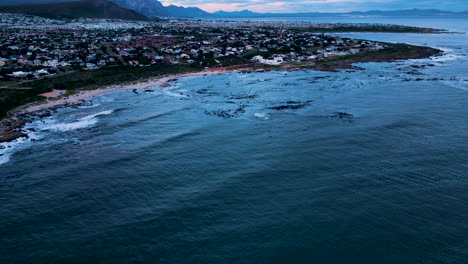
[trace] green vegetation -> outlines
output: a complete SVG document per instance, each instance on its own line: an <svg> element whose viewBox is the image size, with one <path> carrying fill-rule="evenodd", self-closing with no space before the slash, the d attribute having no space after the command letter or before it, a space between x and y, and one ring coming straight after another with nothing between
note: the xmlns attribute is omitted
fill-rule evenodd
<svg viewBox="0 0 468 264"><path fill-rule="evenodd" d="M0 89L0 118L5 117L9 111L22 105L33 102L45 99L37 94L53 91L51 90L54 89L66 90L70 92L77 90L89 90L116 84L121 84L139 81L143 79L155 78L163 76L200 71L203 68L192 65L182 64L157 64L152 66L142 67L120 66L119 67L105 68L89 71L80 71L45 79L28 82L21 84L21 89Z"/></svg>
<svg viewBox="0 0 468 264"><path fill-rule="evenodd" d="M48 92L50 90L37 90L25 89L21 90L17 89L0 89L0 118L5 117L9 111L13 109L22 105L37 101L44 100L45 98L36 95L44 92Z"/></svg>
<svg viewBox="0 0 468 264"><path fill-rule="evenodd" d="M202 64L205 67L225 67L239 65L247 64L251 64L251 62L243 58L236 56L228 56L226 57L212 58L204 60Z"/></svg>
<svg viewBox="0 0 468 264"><path fill-rule="evenodd" d="M25 87L29 87L33 89L50 89L73 90L79 89L86 90L107 86L115 84L126 83L154 77L191 72L198 71L202 68L193 65L181 64L156 64L150 66L140 67L120 66L87 71L83 70L69 74L47 79L37 80L24 84Z"/></svg>
<svg viewBox="0 0 468 264"><path fill-rule="evenodd" d="M389 62L397 60L425 58L431 56L439 54L442 51L431 48L398 43L397 44L389 43L385 43L386 48L380 50L360 53L352 55L339 56L317 61L313 68L324 70L346 68L350 68L352 63L365 62Z"/></svg>
<svg viewBox="0 0 468 264"><path fill-rule="evenodd" d="M0 118L5 117L9 111L22 105L33 102L44 100L44 98L37 95L55 89L66 90L70 92L77 90L87 90L117 84L122 84L170 75L201 71L202 67L197 64L157 64L149 66L143 67L120 66L89 71L83 70L64 75L60 75L55 77L18 84L18 89L0 89ZM412 59L423 58L438 54L439 50L427 47L423 47L404 44L397 44L385 43L386 48L376 51L365 52L352 55L341 56L329 58L317 61L313 64L300 64L292 66L322 70L333 70L346 68L350 68L352 63L361 62L382 62L406 59ZM253 64L244 58L233 56L205 59L202 64L203 67L225 67L250 64L252 69L256 69L258 65ZM260 65L259 67L265 69L279 69L279 66Z"/></svg>
<svg viewBox="0 0 468 264"><path fill-rule="evenodd" d="M243 57L248 60L249 60L256 56L261 56L265 58L267 58L271 56L273 54L270 52L262 52L256 49L249 51L244 54Z"/></svg>
<svg viewBox="0 0 468 264"><path fill-rule="evenodd" d="M426 28L406 26L397 25L377 24L355 24L353 25L336 25L328 27L298 27L293 29L294 31L299 32L324 33L334 33L357 32L370 32L393 33L435 33L447 31L440 29Z"/></svg>

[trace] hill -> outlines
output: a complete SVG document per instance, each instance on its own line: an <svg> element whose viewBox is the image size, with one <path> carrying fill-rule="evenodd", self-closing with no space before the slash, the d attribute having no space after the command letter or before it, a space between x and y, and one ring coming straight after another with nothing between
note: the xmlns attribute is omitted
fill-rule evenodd
<svg viewBox="0 0 468 264"><path fill-rule="evenodd" d="M41 4L34 4L10 6L4 6L0 7L0 12L7 13L17 13L34 15L49 18L66 18L70 19L81 18L100 18L113 19L136 20L145 20L148 18L132 10L121 7L114 3L104 0L76 0L78 1Z"/></svg>
<svg viewBox="0 0 468 264"><path fill-rule="evenodd" d="M126 8L134 11L144 15L148 17L154 17L165 16L164 7L160 2L152 0L109 0L112 2L124 8Z"/></svg>
<svg viewBox="0 0 468 264"><path fill-rule="evenodd" d="M220 11L212 13L207 12L195 7L165 6L160 2L156 0L107 0L125 9L132 10L147 17L186 17L209 18L244 18L267 17L350 17L363 16L386 17L468 17L468 11L456 12L431 9L413 9L386 11L375 10L367 11L357 11L345 13L327 13L315 12L293 13L258 13L247 10L230 12ZM52 3L56 4L63 3L77 2L80 0L16 0L12 1L4 0L0 0L0 12L2 12L2 6L15 6L16 13L22 13L18 11L19 5L28 4L34 4L36 7L46 3ZM133 15L127 15L130 17Z"/></svg>
<svg viewBox="0 0 468 264"><path fill-rule="evenodd" d="M135 11L148 17L208 17L213 15L200 9L195 7L188 7L188 8L171 5L169 6L163 6L160 1L150 0L109 0L121 6Z"/></svg>
<svg viewBox="0 0 468 264"><path fill-rule="evenodd" d="M188 8L177 6L172 5L168 6L163 6L161 2L154 0L107 0L116 4L123 8L127 9L132 10L147 17L206 17L213 16L212 14L195 7L188 7ZM75 2L79 0L26 0L4 1L0 0L0 6L17 6L27 4L31 5L32 4L36 5L41 4L49 4L53 3L56 4L60 3Z"/></svg>
<svg viewBox="0 0 468 264"><path fill-rule="evenodd" d="M361 12L362 11L357 11L345 13L323 13L319 12L297 13L257 13L246 10L242 11L231 12L219 11L212 14L218 17L233 18L244 17L242 18L257 17L355 17L359 16L380 17L464 17L468 16L468 12L458 12L444 11L432 9L409 9L405 10L383 11L376 10Z"/></svg>

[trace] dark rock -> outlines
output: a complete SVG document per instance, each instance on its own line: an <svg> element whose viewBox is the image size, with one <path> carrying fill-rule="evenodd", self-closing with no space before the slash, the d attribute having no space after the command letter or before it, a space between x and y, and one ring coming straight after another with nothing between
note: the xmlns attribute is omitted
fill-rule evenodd
<svg viewBox="0 0 468 264"><path fill-rule="evenodd" d="M2 122L0 125L0 142L7 142L23 137L27 137L27 134L26 134L20 131L24 126L26 124L32 122L32 121L21 118L14 118L16 119L12 119Z"/></svg>
<svg viewBox="0 0 468 264"><path fill-rule="evenodd" d="M48 111L42 114L38 115L39 118L50 117L52 114Z"/></svg>
<svg viewBox="0 0 468 264"><path fill-rule="evenodd" d="M268 109L279 110L288 110L286 109L294 110L303 108L309 105L309 104L314 101L299 102L293 101L289 101L284 105L283 105L271 107Z"/></svg>
<svg viewBox="0 0 468 264"><path fill-rule="evenodd" d="M205 114L212 116L215 116L220 117L226 119L234 118L239 116L244 113L245 113L245 107L244 105L240 105L237 109L231 110L225 110L221 109L213 111L211 111L205 110Z"/></svg>
<svg viewBox="0 0 468 264"><path fill-rule="evenodd" d="M406 72L406 74L413 75L422 75L424 74L416 70L413 70L411 71Z"/></svg>
<svg viewBox="0 0 468 264"><path fill-rule="evenodd" d="M341 119L344 119L350 121L355 117L353 116L355 115L344 112L336 112L334 113L329 117Z"/></svg>
<svg viewBox="0 0 468 264"><path fill-rule="evenodd" d="M331 76L316 76L318 77L314 77L312 78L316 80L329 78Z"/></svg>
<svg viewBox="0 0 468 264"><path fill-rule="evenodd" d="M229 99L234 100L250 99L254 99L260 96L257 95L255 94L253 95L236 95L229 97Z"/></svg>
<svg viewBox="0 0 468 264"><path fill-rule="evenodd" d="M0 136L0 143L12 141L19 138L24 137L28 137L27 134L24 133L19 131L12 131L8 133L7 133L4 135Z"/></svg>
<svg viewBox="0 0 468 264"><path fill-rule="evenodd" d="M296 83L286 83L282 84L282 86L298 86L298 84Z"/></svg>
<svg viewBox="0 0 468 264"><path fill-rule="evenodd" d="M198 94L204 94L208 93L209 90L207 89L201 89L195 92Z"/></svg>

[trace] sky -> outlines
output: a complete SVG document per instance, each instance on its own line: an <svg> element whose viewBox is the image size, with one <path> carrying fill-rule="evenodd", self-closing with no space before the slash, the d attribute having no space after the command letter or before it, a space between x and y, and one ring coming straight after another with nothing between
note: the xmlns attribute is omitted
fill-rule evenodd
<svg viewBox="0 0 468 264"><path fill-rule="evenodd" d="M221 10L228 11L236 11L247 10L264 13L287 13L310 12L344 12L357 11L380 10L394 10L418 8L421 9L437 9L447 11L468 11L468 0L455 0L439 1L417 0L165 0L159 1L166 5L174 5L188 7L198 7L209 12L213 12Z"/></svg>

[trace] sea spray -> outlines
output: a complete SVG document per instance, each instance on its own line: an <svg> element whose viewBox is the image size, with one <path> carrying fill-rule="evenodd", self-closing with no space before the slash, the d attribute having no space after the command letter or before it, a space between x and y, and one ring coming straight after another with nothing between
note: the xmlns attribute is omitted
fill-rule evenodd
<svg viewBox="0 0 468 264"><path fill-rule="evenodd" d="M43 127L42 130L59 131L64 132L83 128L90 127L96 124L98 121L96 117L103 115L108 115L114 112L114 110L107 110L78 119L76 122L66 123L58 123Z"/></svg>

